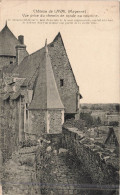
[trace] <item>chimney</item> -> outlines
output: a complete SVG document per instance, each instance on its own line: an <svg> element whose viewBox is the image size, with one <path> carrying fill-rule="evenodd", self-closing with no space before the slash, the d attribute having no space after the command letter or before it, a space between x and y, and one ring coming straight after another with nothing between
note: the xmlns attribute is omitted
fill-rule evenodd
<svg viewBox="0 0 120 195"><path fill-rule="evenodd" d="M24 36L23 35L19 35L18 38L18 42L19 40L20 44L24 44Z"/></svg>
<svg viewBox="0 0 120 195"><path fill-rule="evenodd" d="M26 45L24 45L24 36L23 35L19 35L18 38L18 40L20 44L16 46L16 61L18 66L22 61L28 54L28 52L26 50Z"/></svg>

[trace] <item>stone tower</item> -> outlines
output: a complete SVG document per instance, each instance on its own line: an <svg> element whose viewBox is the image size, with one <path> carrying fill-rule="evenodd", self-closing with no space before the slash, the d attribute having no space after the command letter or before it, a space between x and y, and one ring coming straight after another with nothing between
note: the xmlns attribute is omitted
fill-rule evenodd
<svg viewBox="0 0 120 195"><path fill-rule="evenodd" d="M47 42L46 42L43 54L41 66L40 65L38 77L37 79L35 88L33 98L29 107L29 128L28 128L31 132L28 133L30 134L35 133L34 130L35 130L37 135L40 135L46 133L54 134L55 133L61 133L62 131L62 125L64 121L64 107L61 100L57 87L52 68L51 61L47 45Z"/></svg>

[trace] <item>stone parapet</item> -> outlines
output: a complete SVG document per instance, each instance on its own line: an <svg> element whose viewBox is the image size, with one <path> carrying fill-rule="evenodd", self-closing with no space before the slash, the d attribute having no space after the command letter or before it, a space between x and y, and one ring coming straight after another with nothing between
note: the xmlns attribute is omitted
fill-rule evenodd
<svg viewBox="0 0 120 195"><path fill-rule="evenodd" d="M85 137L85 135L82 131L78 131L78 129L76 128L63 128L63 137L62 141L63 147L67 149L72 153L73 153L77 156L78 160L83 163L85 168L89 173L92 179L94 184L98 184L102 186L107 184L110 189L112 184L114 189L115 188L116 188L118 184L119 180L119 174L118 176L119 166L115 166L109 161L112 160L111 154L109 154L110 156L110 160L108 161L107 162L108 154L107 156L106 151L105 147L104 149L99 147L93 142L89 139ZM104 153L104 157L103 159L103 155ZM116 161L118 160L117 158ZM102 153L102 157L101 155Z"/></svg>

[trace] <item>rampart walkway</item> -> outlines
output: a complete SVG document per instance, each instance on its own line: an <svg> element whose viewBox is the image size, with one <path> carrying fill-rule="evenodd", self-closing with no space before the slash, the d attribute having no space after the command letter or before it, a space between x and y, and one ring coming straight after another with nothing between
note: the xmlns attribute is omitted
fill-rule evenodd
<svg viewBox="0 0 120 195"><path fill-rule="evenodd" d="M118 191L115 185L117 184L116 180L113 182L113 175L117 180L116 175L116 169L112 166L110 166L101 159L96 151L96 150L90 148L90 146L94 147L89 144L89 146L81 142L81 136L82 136L80 132L74 132L70 130L64 129L63 131L62 140L60 140L60 137L56 137L56 142L52 137L51 142L47 142L47 139L44 144L40 144L36 146L20 148L19 151L14 153L11 158L5 163L2 181L3 187L3 195L39 195L43 194L50 195L97 195L118 195ZM98 191L96 188L97 184L99 189ZM104 186L108 184L108 187ZM112 184L114 185L112 189Z"/></svg>
<svg viewBox="0 0 120 195"><path fill-rule="evenodd" d="M83 195L96 195L93 190L90 194L89 190L81 189L79 184L91 183L91 179L90 179L89 175L82 170L82 166L76 162L75 158L69 154L66 150L61 150L59 154L52 154L52 162L54 169L51 170L52 177L55 183L51 182L51 178L49 175L49 184L47 185L45 184L46 188L49 188L49 194L54 195L66 195L71 194L78 195L76 194ZM41 184L37 182L33 179L35 172L35 166L31 167L32 163L34 159L34 153L30 153L29 152L30 156L28 154L29 150L28 148L26 149L22 149L19 153L15 153L12 158L5 165L5 169L3 183L3 195L26 195L45 194L45 192L41 193L42 192L38 192L37 187L41 185ZM31 158L31 162L28 161ZM27 157L26 159L26 155L27 153Z"/></svg>

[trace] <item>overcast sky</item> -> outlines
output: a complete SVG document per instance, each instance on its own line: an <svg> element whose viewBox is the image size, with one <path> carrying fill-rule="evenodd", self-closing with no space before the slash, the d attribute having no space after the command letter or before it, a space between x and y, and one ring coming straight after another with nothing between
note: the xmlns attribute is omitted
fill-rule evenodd
<svg viewBox="0 0 120 195"><path fill-rule="evenodd" d="M5 1L3 0L0 7L0 30L4 27L6 19L8 22L8 26L16 36L23 34L25 38L25 43L27 47L28 52L31 53L39 49L44 46L46 37L48 41L48 43L52 41L60 30L70 62L78 84L80 87L80 92L83 96L82 103L114 103L119 102L119 30L119 23L118 19L119 15L119 11L118 2L106 1L83 1L78 1L74 2L70 1L58 1L60 2L52 1L14 1ZM113 21L98 22L97 24L74 24L70 25L60 24L53 25L51 24L47 25L43 24L24 24L20 21L15 21L12 19L23 19L22 14L34 14L32 11L36 9L45 10L50 10L63 9L67 11L68 9L77 10L86 10L87 14L97 14L99 17L99 19L108 19Z"/></svg>

